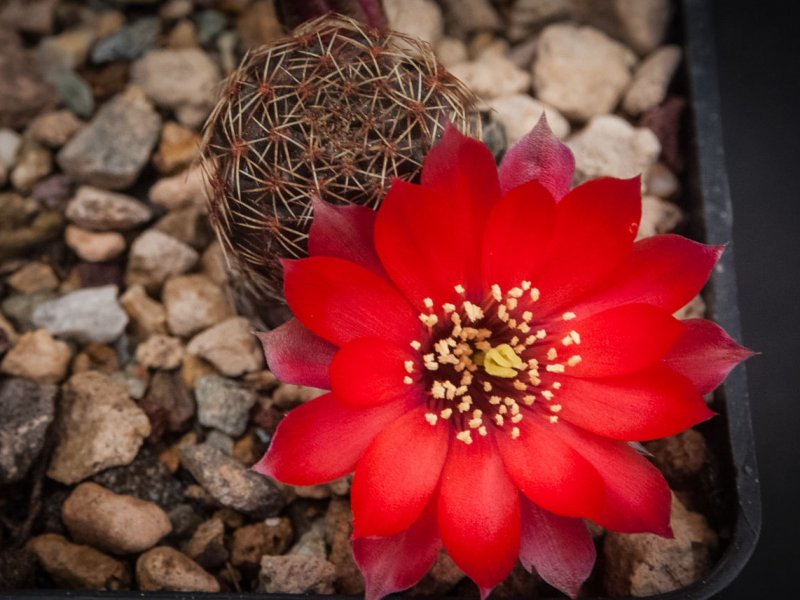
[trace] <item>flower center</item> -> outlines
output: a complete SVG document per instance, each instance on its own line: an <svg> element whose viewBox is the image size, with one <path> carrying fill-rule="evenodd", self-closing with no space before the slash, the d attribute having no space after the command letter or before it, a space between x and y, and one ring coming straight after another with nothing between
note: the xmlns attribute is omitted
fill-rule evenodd
<svg viewBox="0 0 800 600"><path fill-rule="evenodd" d="M461 299L460 305L445 303L437 311L430 297L423 300L426 310L418 316L428 329L428 338L423 341L413 340L410 345L418 352L422 369L417 368L418 362L407 360L405 384L422 383L428 392L426 420L431 427L447 424L455 429L457 439L467 444L473 443L473 435L487 436L489 426L504 430L514 439L521 437L520 422L535 411L543 412L554 425L562 408L556 397L562 383L556 378L581 362L581 355L570 351L580 344L580 334L574 330L567 332L564 322L575 318L575 313L568 312L555 319L536 323L534 316L534 306L541 294L528 280L519 285L505 292L497 285L491 286L491 292L480 306L468 300L463 285L454 286Z"/></svg>

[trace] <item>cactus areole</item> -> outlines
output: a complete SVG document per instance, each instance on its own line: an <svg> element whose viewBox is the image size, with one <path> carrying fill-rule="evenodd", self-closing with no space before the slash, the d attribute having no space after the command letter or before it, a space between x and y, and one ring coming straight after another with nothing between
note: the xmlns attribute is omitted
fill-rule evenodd
<svg viewBox="0 0 800 600"><path fill-rule="evenodd" d="M260 298L283 299L280 258L299 258L307 255L307 239L312 217L312 198L317 196L334 205L360 205L377 209L394 178L412 182L418 180L424 157L440 137L448 120L466 134L476 134L479 127L474 96L439 64L428 44L397 33L368 27L349 18L331 14L302 25L290 36L248 53L224 84L219 102L206 124L203 147L204 166L210 184L209 215L230 264Z"/></svg>

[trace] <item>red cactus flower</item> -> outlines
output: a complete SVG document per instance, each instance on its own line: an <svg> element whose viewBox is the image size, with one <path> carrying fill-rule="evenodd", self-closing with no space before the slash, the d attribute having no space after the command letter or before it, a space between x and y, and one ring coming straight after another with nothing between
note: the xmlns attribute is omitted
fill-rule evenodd
<svg viewBox="0 0 800 600"><path fill-rule="evenodd" d="M599 179L570 190L574 159L543 122L509 151L498 173L488 148L450 128L425 161L421 185L395 181L380 210L316 203L309 258L285 262L285 295L297 319L261 336L269 366L283 381L330 389L329 393L292 411L281 423L257 471L293 485L327 482L353 471L354 556L365 577L369 600L412 586L430 569L442 544L460 568L478 584L484 597L509 574L517 561L572 597L592 570L596 551L583 519L616 531L670 535L670 491L662 475L627 442L671 436L713 416L703 399L749 352L732 341L719 327L705 320L680 321L671 315L700 291L723 250L670 234L634 242L641 214L640 180Z"/></svg>

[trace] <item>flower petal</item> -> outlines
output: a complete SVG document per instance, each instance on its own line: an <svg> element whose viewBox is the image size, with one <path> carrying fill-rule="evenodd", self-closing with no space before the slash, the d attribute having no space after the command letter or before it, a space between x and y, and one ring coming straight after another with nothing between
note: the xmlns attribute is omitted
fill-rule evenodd
<svg viewBox="0 0 800 600"><path fill-rule="evenodd" d="M466 286L474 297L480 286L480 250L484 217L479 215L468 198L447 192L395 180L378 213L375 232L375 244L386 271L397 286L418 309L424 309L424 298L432 298L437 305L455 300L454 286L458 284Z"/></svg>
<svg viewBox="0 0 800 600"><path fill-rule="evenodd" d="M557 201L568 193L572 184L575 167L575 160L571 150L553 134L543 113L536 126L508 150L503 158L499 171L501 189L504 194L517 187L531 181L537 180L547 189Z"/></svg>
<svg viewBox="0 0 800 600"><path fill-rule="evenodd" d="M634 243L630 257L618 271L611 275L609 281L591 292L590 296L571 309L580 314L589 314L626 303L644 303L653 305L672 313L684 306L699 293L709 278L711 271L723 252L725 246L712 246L701 244L680 236L667 234L654 236Z"/></svg>
<svg viewBox="0 0 800 600"><path fill-rule="evenodd" d="M310 256L327 256L341 258L362 266L380 275L385 274L374 247L374 225L377 212L365 206L336 206L313 195L313 219L309 234L308 247Z"/></svg>
<svg viewBox="0 0 800 600"><path fill-rule="evenodd" d="M577 597L581 586L591 573L596 557L596 550L592 537L583 521L579 519L562 517L546 511L523 497L521 501L522 529L520 555L520 562L530 572L533 567L544 581L573 598Z"/></svg>
<svg viewBox="0 0 800 600"><path fill-rule="evenodd" d="M313 485L333 480L353 471L357 462L380 431L415 405L417 400L412 397L368 409L356 409L343 405L331 392L304 404L293 410L280 422L266 455L253 468L258 472L291 485Z"/></svg>
<svg viewBox="0 0 800 600"><path fill-rule="evenodd" d="M490 150L484 143L463 134L449 122L439 143L431 149L424 161L421 180L422 185L447 191L460 201L473 203L476 209L482 212L487 212L493 203L501 196L496 163Z"/></svg>
<svg viewBox="0 0 800 600"><path fill-rule="evenodd" d="M406 343L418 337L422 326L412 308L389 282L363 267L342 259L327 257L311 257L305 259L284 261L285 291L287 302L298 319L312 331L321 337L340 346L358 337L375 336Z"/></svg>
<svg viewBox="0 0 800 600"><path fill-rule="evenodd" d="M406 589L416 584L434 564L441 547L436 520L436 498L434 497L414 524L405 531L391 537L370 538L358 537L353 540L353 554L356 562L364 577L366 586L365 600L379 600L392 593Z"/></svg>
<svg viewBox="0 0 800 600"><path fill-rule="evenodd" d="M336 347L313 333L305 327L295 318L274 329L266 332L256 332L256 337L261 341L268 367L282 382L327 389L331 387L328 370L330 364L336 351Z"/></svg>
<svg viewBox="0 0 800 600"><path fill-rule="evenodd" d="M582 361L569 369L567 374L579 377L611 377L635 372L651 365L662 359L685 331L685 325L664 310L645 304L628 304L602 312L576 322L566 320L565 326L578 332L581 340L580 345L571 346Z"/></svg>
<svg viewBox="0 0 800 600"><path fill-rule="evenodd" d="M560 417L579 427L602 436L625 441L654 439L674 435L715 415L689 380L663 365L655 365L644 370L625 376L588 380L569 376L559 379L562 385L557 394L562 407Z"/></svg>
<svg viewBox="0 0 800 600"><path fill-rule="evenodd" d="M405 414L379 434L359 461L355 473L351 494L354 516L354 533L355 537L395 535L407 529L418 519L431 498L438 483L449 445L449 425L430 426L424 418L428 408L423 405Z"/></svg>
<svg viewBox="0 0 800 600"><path fill-rule="evenodd" d="M669 353L664 358L664 364L690 379L701 394L709 393L721 384L734 367L754 354L751 350L739 345L717 324L707 320L694 319L683 321L686 327L684 333L670 349Z"/></svg>
<svg viewBox="0 0 800 600"><path fill-rule="evenodd" d="M541 291L541 300L534 305L540 315L547 315L592 289L623 262L630 252L641 216L640 179L636 177L628 180L601 178L587 182L568 193L558 205L557 219L552 240L545 264L532 275L533 285Z"/></svg>
<svg viewBox="0 0 800 600"><path fill-rule="evenodd" d="M604 439L565 422L559 421L559 432L565 441L582 454L595 468L603 480L605 487L604 501L601 511L591 518L601 526L623 533L640 533L647 532L670 537L671 492L662 474L634 449L624 442Z"/></svg>
<svg viewBox="0 0 800 600"><path fill-rule="evenodd" d="M442 474L438 513L440 531L444 545L454 562L485 591L499 584L513 569L518 557L520 532L519 494L506 472L492 437L477 437L470 446L458 441L452 441Z"/></svg>
<svg viewBox="0 0 800 600"><path fill-rule="evenodd" d="M408 345L404 346L378 338L360 338L346 344L336 353L330 366L331 389L342 403L355 407L368 407L395 400L408 394L411 389L404 381L405 376L410 376L405 367L406 360L416 364L416 355Z"/></svg>
<svg viewBox="0 0 800 600"><path fill-rule="evenodd" d="M573 448L560 437L561 423L550 423L546 416L536 411L525 411L525 416L518 424L520 437L513 440L506 430L498 432L496 439L505 467L511 478L525 496L543 508L564 516L577 517L592 517L601 508L603 500L603 483L594 467L581 455L579 450Z"/></svg>
<svg viewBox="0 0 800 600"><path fill-rule="evenodd" d="M538 182L534 181L519 186L503 197L494 207L489 217L484 235L483 250L484 287L498 284L505 290L519 285L521 281L530 279L532 273L543 261L552 235L556 217L556 205L551 194Z"/></svg>

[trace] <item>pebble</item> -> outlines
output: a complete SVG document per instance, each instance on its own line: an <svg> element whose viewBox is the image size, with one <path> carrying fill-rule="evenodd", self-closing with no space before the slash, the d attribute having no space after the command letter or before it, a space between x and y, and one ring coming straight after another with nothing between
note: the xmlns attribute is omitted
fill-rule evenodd
<svg viewBox="0 0 800 600"><path fill-rule="evenodd" d="M604 176L620 178L629 178L646 173L658 158L661 146L655 135L647 128L635 128L625 120L615 115L601 115L593 118L586 127L568 140L567 144L575 155L576 169L576 179L580 182Z"/></svg>
<svg viewBox="0 0 800 600"><path fill-rule="evenodd" d="M11 129L3 128L0 131L0 165L8 170L12 169L16 163L18 153L22 143L22 139L20 135Z"/></svg>
<svg viewBox="0 0 800 600"><path fill-rule="evenodd" d="M202 522L202 518L197 514L192 506L184 503L177 506L168 513L173 527L172 537L182 539L191 535Z"/></svg>
<svg viewBox="0 0 800 600"><path fill-rule="evenodd" d="M146 340L137 346L135 355L137 362L149 368L155 369L170 370L178 368L181 363L184 350L180 339L172 336L157 333L152 335Z"/></svg>
<svg viewBox="0 0 800 600"><path fill-rule="evenodd" d="M218 240L215 239L203 252L200 260L203 272L207 276L215 283L220 286L226 286L229 282L228 266L221 245Z"/></svg>
<svg viewBox="0 0 800 600"><path fill-rule="evenodd" d="M199 251L205 249L214 237L214 233L210 226L208 217L205 211L194 207L188 207L171 211L165 215L155 224L154 228L167 234L182 242L187 244Z"/></svg>
<svg viewBox="0 0 800 600"><path fill-rule="evenodd" d="M276 11L276 3L272 0L257 0L248 6L237 20L237 28L242 46L246 50L254 49L278 39L284 35L284 27L279 20ZM209 40L215 37L211 23L204 23L204 32L203 38ZM219 29L218 33L224 29L224 25Z"/></svg>
<svg viewBox="0 0 800 600"><path fill-rule="evenodd" d="M508 33L509 39L515 42L529 38L530 34L537 31L547 24L567 18L574 12L574 0L516 0L511 7L508 19L509 24Z"/></svg>
<svg viewBox="0 0 800 600"><path fill-rule="evenodd" d="M272 400L273 406L280 409L289 410L301 404L309 401L325 393L325 390L312 387L293 384L280 384L275 390L272 396Z"/></svg>
<svg viewBox="0 0 800 600"><path fill-rule="evenodd" d="M158 541L171 532L171 524L167 515L158 505L131 496L117 494L101 486L91 482L85 482L75 488L62 506L62 518L73 539L80 543L85 543L114 554L128 554L141 552L154 546Z"/></svg>
<svg viewBox="0 0 800 600"><path fill-rule="evenodd" d="M711 460L711 454L705 439L702 434L693 429L689 429L677 435L649 442L645 445L652 454L654 462L659 469L672 484L684 482L701 473L709 464Z"/></svg>
<svg viewBox="0 0 800 600"><path fill-rule="evenodd" d="M485 31L499 31L502 27L502 22L499 15L489 0L444 0L444 4L448 17L448 30L462 38L468 37L470 33Z"/></svg>
<svg viewBox="0 0 800 600"><path fill-rule="evenodd" d="M20 37L14 32L5 28L0 28L0 91L0 128L17 129L23 127L38 114L58 103L58 96L50 85L44 82L34 60L23 47Z"/></svg>
<svg viewBox="0 0 800 600"><path fill-rule="evenodd" d="M29 331L37 328L32 321L32 315L37 306L58 297L52 292L40 292L31 294L16 294L10 296L3 301L1 306L4 313L15 325L19 331Z"/></svg>
<svg viewBox="0 0 800 600"><path fill-rule="evenodd" d="M152 425L152 434L153 439L159 439L168 431L173 433L183 431L188 423L195 415L195 401L178 373L156 372L152 378L146 395L139 404L148 416Z"/></svg>
<svg viewBox="0 0 800 600"><path fill-rule="evenodd" d="M4 315L0 311L0 333L3 337L4 343L10 345L0 352L1 353L7 351L9 346L15 343L18 337L18 335L12 324L8 321Z"/></svg>
<svg viewBox="0 0 800 600"><path fill-rule="evenodd" d="M86 25L80 25L74 28L66 30L57 35L42 38L35 51L38 62L46 68L54 68L66 70L74 70L83 66L89 54L90 49L96 38L96 33L93 27Z"/></svg>
<svg viewBox="0 0 800 600"><path fill-rule="evenodd" d="M120 298L120 303L130 318L137 335L141 337L146 337L153 333L167 333L166 316L166 311L163 305L149 297L144 287L138 283L127 288L125 292Z"/></svg>
<svg viewBox="0 0 800 600"><path fill-rule="evenodd" d="M89 186L84 185L79 187L75 195L70 201L66 209L66 215L69 220L81 227L97 231L126 231L137 227L152 219L152 210L145 204L129 196Z"/></svg>
<svg viewBox="0 0 800 600"><path fill-rule="evenodd" d="M103 105L89 124L70 140L59 152L57 159L61 168L75 180L103 188L116 190L128 187L135 182L146 163L157 140L161 127L161 118L138 88L133 87L114 97Z"/></svg>
<svg viewBox="0 0 800 600"><path fill-rule="evenodd" d="M172 176L159 179L149 190L149 201L170 211L183 208L194 207L201 208L205 207L208 191L208 187L201 167L197 166Z"/></svg>
<svg viewBox="0 0 800 600"><path fill-rule="evenodd" d="M197 262L199 257L196 251L187 245L159 231L151 229L146 231L136 238L132 244L130 250L126 275L126 284L130 286L141 283L148 291L156 292L169 277L180 275L190 270Z"/></svg>
<svg viewBox="0 0 800 600"><path fill-rule="evenodd" d="M672 232L684 219L684 215L680 208L676 205L668 201L652 196L644 196L642 200L642 215L639 229L637 233L637 240L652 236L658 234Z"/></svg>
<svg viewBox="0 0 800 600"><path fill-rule="evenodd" d="M625 95L622 106L626 112L633 116L638 116L660 104L665 99L668 87L680 63L682 56L682 52L679 46L665 46L655 51L640 64L634 73L633 80Z"/></svg>
<svg viewBox="0 0 800 600"><path fill-rule="evenodd" d="M248 525L235 530L233 535L231 557L231 562L235 567L260 565L261 558L265 555L281 555L289 549L293 535L293 528L290 520L285 517L274 517L252 525Z"/></svg>
<svg viewBox="0 0 800 600"><path fill-rule="evenodd" d="M91 262L101 262L111 260L123 253L126 247L125 238L118 232L94 232L72 225L68 225L65 230L64 238L67 245L83 260Z"/></svg>
<svg viewBox="0 0 800 600"><path fill-rule="evenodd" d="M219 582L199 565L184 554L170 547L162 546L151 550L141 555L138 559L136 565L136 578L139 590L145 592L162 591L185 592L220 592Z"/></svg>
<svg viewBox="0 0 800 600"><path fill-rule="evenodd" d="M434 49L438 60L445 68L449 69L456 65L468 60L468 54L466 44L460 39L447 36L443 36L437 43Z"/></svg>
<svg viewBox="0 0 800 600"><path fill-rule="evenodd" d="M202 376L214 374L218 374L218 372L213 366L203 359L188 352L184 354L181 372L182 379L186 386L192 389L196 388L196 381Z"/></svg>
<svg viewBox="0 0 800 600"><path fill-rule="evenodd" d="M184 19L175 24L169 34L166 45L170 49L177 49L194 48L199 45L196 28L192 21Z"/></svg>
<svg viewBox="0 0 800 600"><path fill-rule="evenodd" d="M66 377L72 355L72 351L69 345L64 342L54 339L47 330L42 329L32 332L24 333L3 359L0 365L0 370L3 374L35 380L42 383L58 383Z"/></svg>
<svg viewBox="0 0 800 600"><path fill-rule="evenodd" d="M247 426L250 409L255 405L257 398L256 394L233 381L216 375L209 375L198 379L196 383L195 394L197 402L198 420L203 426L213 428L235 437L243 434Z"/></svg>
<svg viewBox="0 0 800 600"><path fill-rule="evenodd" d="M217 65L209 56L199 49L184 49L180 50L158 49L149 52L132 66L131 79L134 84L141 86L147 95L159 106L173 110L179 122L190 127L197 127L202 124L216 102L217 88L221 79L221 74Z"/></svg>
<svg viewBox="0 0 800 600"><path fill-rule="evenodd" d="M58 173L49 176L37 183L32 190L31 197L45 207L50 209L59 208L65 206L71 194L71 179L66 175Z"/></svg>
<svg viewBox="0 0 800 600"><path fill-rule="evenodd" d="M706 311L707 308L702 296L698 294L683 307L674 313L674 318L683 320L687 319L704 318L708 315Z"/></svg>
<svg viewBox="0 0 800 600"><path fill-rule="evenodd" d="M55 385L41 384L31 380L10 377L0 380L0 454L0 484L9 484L17 482L25 476L38 457L45 443L47 430L55 415L55 401L58 389Z"/></svg>
<svg viewBox="0 0 800 600"><path fill-rule="evenodd" d="M437 3L431 0L384 0L383 5L388 21L390 29L410 36L428 43L434 46L444 34L444 21L442 12Z"/></svg>
<svg viewBox="0 0 800 600"><path fill-rule="evenodd" d="M645 190L647 194L653 195L663 199L669 199L677 195L680 190L680 184L677 178L667 166L657 161L647 172L645 178Z"/></svg>
<svg viewBox="0 0 800 600"><path fill-rule="evenodd" d="M86 122L78 118L69 110L63 109L44 113L35 118L30 124L26 132L31 138L49 148L56 149L64 145L82 129L86 126Z"/></svg>
<svg viewBox="0 0 800 600"><path fill-rule="evenodd" d="M538 122L542 114L545 113L549 126L558 139L566 139L570 132L569 122L555 109L546 105L526 94L512 94L512 95L495 98L488 102L491 109L495 111L495 116L504 127L507 138L507 144L510 146L529 133Z"/></svg>
<svg viewBox="0 0 800 600"><path fill-rule="evenodd" d="M337 590L344 594L351 595L362 594L364 590L364 580L354 560L352 547L353 517L349 500L342 498L333 498L325 516L325 539L330 549L329 560L335 565Z"/></svg>
<svg viewBox="0 0 800 600"><path fill-rule="evenodd" d="M158 151L152 159L156 167L161 173L172 174L189 166L199 157L200 136L192 130L177 123L170 121L163 125Z"/></svg>
<svg viewBox="0 0 800 600"><path fill-rule="evenodd" d="M55 89L62 99L65 107L80 117L89 118L94 113L95 103L92 88L88 82L74 71L58 67L47 70L44 80ZM91 72L87 72L87 76L91 76Z"/></svg>
<svg viewBox="0 0 800 600"><path fill-rule="evenodd" d="M189 336L217 324L234 315L233 311L223 290L205 275L194 274L184 276L174 277L166 282L163 289L162 298L167 314L167 324L172 333L179 336Z"/></svg>
<svg viewBox="0 0 800 600"><path fill-rule="evenodd" d="M145 17L138 20L96 43L92 50L91 57L93 63L98 64L121 60L133 60L141 56L155 43L160 32L161 25L159 17Z"/></svg>
<svg viewBox="0 0 800 600"><path fill-rule="evenodd" d="M649 54L663 42L672 14L672 2L668 0L609 0L602 2L579 2L575 4L578 9L577 17L603 30L613 37L620 39L641 55Z"/></svg>
<svg viewBox="0 0 800 600"><path fill-rule="evenodd" d="M651 534L621 534L613 532L607 532L603 549L606 563L605 580L608 593L614 596L650 596L668 592L685 587L699 580L709 572L718 542L717 535L709 527L705 518L698 513L688 511L677 498L673 495L671 524L674 534L674 540Z"/></svg>
<svg viewBox="0 0 800 600"><path fill-rule="evenodd" d="M250 470L233 458L227 456L221 451L206 444L193 445L181 448L181 463L207 492L220 504L256 518L263 518L276 515L284 505L284 499L278 487L268 479Z"/></svg>
<svg viewBox="0 0 800 600"><path fill-rule="evenodd" d="M204 443L217 449L223 452L225 455L233 457L234 455L234 441L232 437L213 428L205 437Z"/></svg>
<svg viewBox="0 0 800 600"><path fill-rule="evenodd" d="M292 555L311 556L323 559L327 559L327 549L325 539L325 527L324 518L318 518L310 523L308 528L290 549L288 554ZM289 506L295 509L299 506L296 502ZM295 514L295 523L297 523L297 519ZM310 517L302 517L306 519Z"/></svg>
<svg viewBox="0 0 800 600"><path fill-rule="evenodd" d="M187 347L187 351L208 361L224 375L232 377L237 377L247 372L257 371L263 367L263 355L257 344L256 339L252 332L252 327L247 319L243 317L232 317L204 331L191 339Z"/></svg>
<svg viewBox="0 0 800 600"><path fill-rule="evenodd" d="M95 371L87 371L73 375L64 387L57 430L59 440L52 457L47 474L52 478L69 486L110 467L130 464L134 459L143 441L150 433L150 424L146 414L130 399L124 386L113 378Z"/></svg>
<svg viewBox="0 0 800 600"><path fill-rule="evenodd" d="M24 192L29 192L36 183L52 172L53 162L51 152L45 147L32 139L23 140L22 145L16 158L16 164L10 175L10 180L15 189Z"/></svg>
<svg viewBox="0 0 800 600"><path fill-rule="evenodd" d="M335 566L331 562L315 556L301 555L291 555L271 556L267 555L261 558L261 569L259 575L259 592L268 593L306 594L334 594L334 582L336 578Z"/></svg>
<svg viewBox="0 0 800 600"><path fill-rule="evenodd" d="M33 322L37 327L47 329L54 335L71 339L78 342L91 342L106 343L114 341L123 333L128 322L128 317L117 301L117 287L113 285L81 289L64 295L57 299L42 303L35 308L32 317Z"/></svg>
<svg viewBox="0 0 800 600"><path fill-rule="evenodd" d="M453 75L459 79L479 97L485 99L500 97L527 91L530 87L531 77L527 72L520 69L504 56L492 53L484 53L479 60L461 63L453 66L450 70Z"/></svg>
<svg viewBox="0 0 800 600"><path fill-rule="evenodd" d="M38 260L27 264L8 278L7 282L16 292L24 294L31 294L55 290L60 283L51 266Z"/></svg>
<svg viewBox="0 0 800 600"><path fill-rule="evenodd" d="M156 504L165 510L170 510L179 505L183 500L183 487L179 481L172 476L153 451L145 447L138 454L134 461L128 465L120 466L107 469L93 476L92 481L117 494L134 497L147 502Z"/></svg>
<svg viewBox="0 0 800 600"><path fill-rule="evenodd" d="M449 592L462 580L467 576L464 573L455 563L443 548L437 556L436 560L431 568L414 587L412 592L414 595L431 596L441 596L445 595Z"/></svg>
<svg viewBox="0 0 800 600"><path fill-rule="evenodd" d="M555 107L571 120L586 121L597 115L612 112L631 80L631 69L637 61L632 51L596 29L568 24L553 24L544 29L539 39L537 57L533 64L533 85L538 99Z"/></svg>
<svg viewBox="0 0 800 600"><path fill-rule="evenodd" d="M0 24L16 30L37 35L46 35L52 32L56 7L58 0L7 0L0 10Z"/></svg>
<svg viewBox="0 0 800 600"><path fill-rule="evenodd" d="M87 545L73 544L61 535L48 533L31 538L26 544L26 548L35 554L40 564L58 585L69 589L86 590L116 590L127 589L130 584L130 574L125 564Z"/></svg>
<svg viewBox="0 0 800 600"><path fill-rule="evenodd" d="M209 569L217 568L225 564L229 557L229 553L225 545L225 523L219 518L213 518L200 524L194 532L191 538L185 545L183 549L184 553L202 567Z"/></svg>

